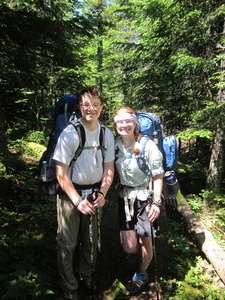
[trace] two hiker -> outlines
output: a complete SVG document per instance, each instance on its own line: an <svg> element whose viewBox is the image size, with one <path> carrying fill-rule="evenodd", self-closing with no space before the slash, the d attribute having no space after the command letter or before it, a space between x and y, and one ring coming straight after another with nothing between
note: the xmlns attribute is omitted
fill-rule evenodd
<svg viewBox="0 0 225 300"><path fill-rule="evenodd" d="M103 107L103 96L96 88L89 88L82 91L79 96L79 106L82 116L80 121L84 128L86 137L86 148L77 159L75 164L71 164L75 152L78 146L79 140L78 135L73 126L67 126L59 137L53 157L56 161L56 176L65 195L57 195L57 206L58 228L57 232L58 248L58 255L57 259L60 276L60 284L63 291L65 300L77 300L78 281L73 271L73 261L74 251L78 241L78 235L81 239L81 248L79 262L79 274L87 290L91 293L97 293L97 285L92 276L91 246L93 248L94 264L96 260L97 248L97 226L93 226L93 245L90 242L89 222L91 217L93 224L97 223L97 212L104 206L106 194L112 182L114 173L114 134L106 127L104 137L105 142L103 154L99 143L100 125L98 121ZM146 175L139 168L134 154L136 150L136 142L139 137L139 126L133 110L129 108L120 108L116 113L114 119L114 125L119 137L116 141L115 147L119 149L116 166L122 188L118 199L119 211L119 219L121 243L125 252L127 253L126 262L138 261L140 259L137 271L126 287L129 293L133 293L139 290L142 285L146 283L148 279L147 270L152 258L151 224L159 215L160 211L163 169L162 164L162 156L154 142L149 140L146 145L146 156L153 176ZM149 193L153 190L153 203L148 203ZM93 202L88 200L88 195L92 195Z"/></svg>

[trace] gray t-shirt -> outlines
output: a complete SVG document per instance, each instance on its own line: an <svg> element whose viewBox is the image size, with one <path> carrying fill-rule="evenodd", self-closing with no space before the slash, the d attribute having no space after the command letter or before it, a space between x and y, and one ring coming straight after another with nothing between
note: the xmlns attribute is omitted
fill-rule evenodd
<svg viewBox="0 0 225 300"><path fill-rule="evenodd" d="M103 172L103 168L102 151L99 149L84 149L81 154L73 165L73 172L69 167L69 174L70 176L72 171L72 182L82 185L91 184L98 182L102 179ZM53 159L69 166L79 145L79 137L75 128L71 125L66 127L60 135L55 150ZM106 163L114 160L114 137L112 132L107 128L105 130L105 145L106 149L104 162ZM100 123L94 131L89 131L84 126L86 137L85 146L99 146Z"/></svg>

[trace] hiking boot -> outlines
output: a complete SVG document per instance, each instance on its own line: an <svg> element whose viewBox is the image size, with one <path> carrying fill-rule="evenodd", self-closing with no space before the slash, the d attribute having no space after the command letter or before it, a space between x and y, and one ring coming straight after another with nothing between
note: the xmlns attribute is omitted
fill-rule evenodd
<svg viewBox="0 0 225 300"><path fill-rule="evenodd" d="M148 275L147 270L143 270L145 271L140 271L135 273L132 279L126 286L126 288L129 293L130 294L138 292L142 286L146 284L148 280Z"/></svg>
<svg viewBox="0 0 225 300"><path fill-rule="evenodd" d="M90 294L97 295L98 293L98 289L97 280L96 282L95 278L89 277L85 277L87 278L82 278L82 282L86 291Z"/></svg>
<svg viewBox="0 0 225 300"><path fill-rule="evenodd" d="M64 293L64 299L67 300L79 300L78 296L76 291L67 291L65 292Z"/></svg>
<svg viewBox="0 0 225 300"><path fill-rule="evenodd" d="M126 289L129 294L132 294L138 292L141 288L143 286L147 283L148 279L148 276L146 279L138 281L133 278L132 279L126 286Z"/></svg>

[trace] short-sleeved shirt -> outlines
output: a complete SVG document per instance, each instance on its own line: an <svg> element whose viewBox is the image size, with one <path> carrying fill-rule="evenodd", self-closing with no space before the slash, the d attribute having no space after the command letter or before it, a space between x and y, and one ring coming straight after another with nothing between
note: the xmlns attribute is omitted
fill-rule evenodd
<svg viewBox="0 0 225 300"><path fill-rule="evenodd" d="M101 181L103 173L103 160L102 153L101 149L84 149L73 165L72 163L73 171L70 166L68 173L70 177L72 175L72 182L81 185L90 185ZM79 137L77 132L73 125L68 125L62 132L57 142L54 154L53 159L62 163L69 166L72 160L79 145ZM105 128L105 145L104 161L105 163L110 162L114 160L114 137L112 132L107 128ZM84 127L85 131L86 138L84 146L99 146L100 125L99 122L97 127L94 131L90 131Z"/></svg>
<svg viewBox="0 0 225 300"><path fill-rule="evenodd" d="M115 147L118 157L116 160L116 167L120 177L120 184L125 186L132 187L138 187L138 196L137 194L138 199L142 200L146 199L148 192L144 186L140 187L140 186L148 183L150 178L150 177L143 172L139 167L137 162L137 158L135 156L132 151L134 147L134 142L129 148L125 149L122 142L122 138L118 138L116 142ZM145 159L151 171L153 176L164 173L163 164L163 158L162 154L158 149L157 145L153 141L149 139L146 144L144 153Z"/></svg>

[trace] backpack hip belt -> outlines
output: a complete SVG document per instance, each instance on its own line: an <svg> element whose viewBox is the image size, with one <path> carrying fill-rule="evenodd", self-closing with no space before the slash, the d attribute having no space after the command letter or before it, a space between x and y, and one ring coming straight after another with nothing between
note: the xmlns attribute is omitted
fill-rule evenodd
<svg viewBox="0 0 225 300"><path fill-rule="evenodd" d="M79 193L83 190L93 189L92 190L96 189L100 189L101 185L101 181L93 184L84 185L80 185L76 183L73 183L73 184L75 188L78 192Z"/></svg>

